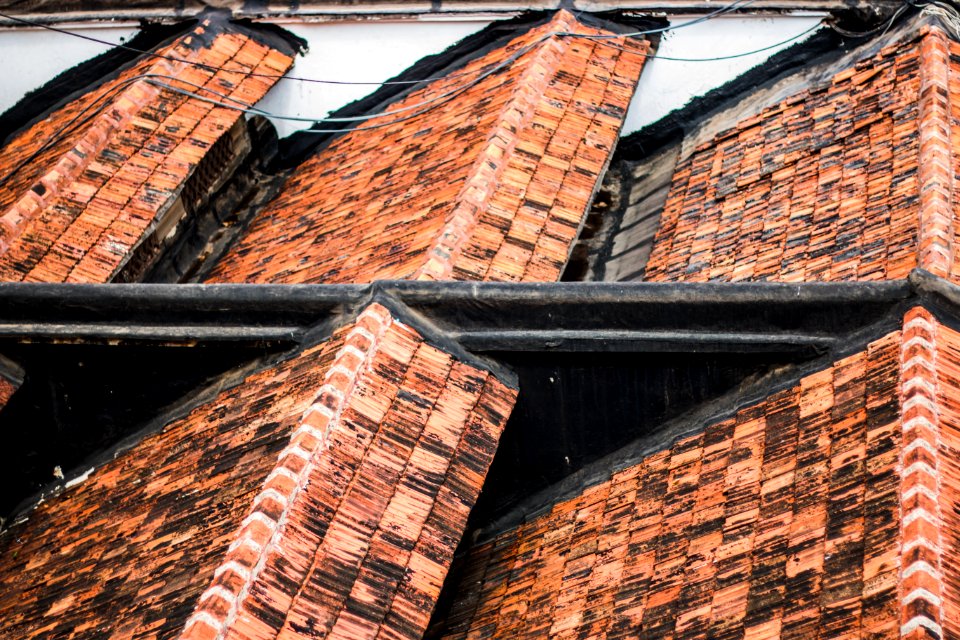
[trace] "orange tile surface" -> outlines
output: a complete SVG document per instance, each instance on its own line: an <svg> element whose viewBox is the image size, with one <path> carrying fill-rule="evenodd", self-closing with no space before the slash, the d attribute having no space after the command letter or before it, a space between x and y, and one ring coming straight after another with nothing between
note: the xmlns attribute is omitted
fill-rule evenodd
<svg viewBox="0 0 960 640"><path fill-rule="evenodd" d="M960 137L951 134L951 114L956 121L956 102L949 106L960 63L949 60L949 52L958 50L937 27L912 40L892 45L834 76L826 86L810 89L766 109L695 149L677 168L644 278L659 281L816 281L890 280L903 278L917 265L944 276L958 268L951 246L952 177L957 161L950 146L960 144Z"/></svg>
<svg viewBox="0 0 960 640"><path fill-rule="evenodd" d="M904 445L901 460L903 472L901 493L903 518L901 528L903 555L901 563L901 606L902 638L951 638L960 636L960 565L955 554L960 545L960 332L941 324L926 310L917 307L909 312L905 321L902 363L902 384Z"/></svg>
<svg viewBox="0 0 960 640"><path fill-rule="evenodd" d="M5 531L0 540L0 638L172 638L181 631L199 595L207 588L235 533L305 410L312 402L336 351L333 341L246 378L241 384L226 390L92 472L88 479L45 501L29 514L28 520Z"/></svg>
<svg viewBox="0 0 960 640"><path fill-rule="evenodd" d="M903 489L899 383L903 345L898 331L798 383L672 444L520 525L472 548L448 619L446 638L794 638L900 637L901 546L907 526ZM958 401L960 388L953 386L948 396Z"/></svg>
<svg viewBox="0 0 960 640"><path fill-rule="evenodd" d="M504 69L471 85L471 77L453 77L428 84L385 108L402 114L374 118L359 125L378 128L344 134L301 165L208 277L211 282L302 283L345 283L407 278L530 281L558 280L599 180L613 150L648 49L647 42L620 38L599 42L585 38L546 36L559 31L590 35L606 33L579 23L568 11L558 11L551 21L472 61L455 73L473 75L509 62ZM454 92L452 97L437 108L425 111L415 106Z"/></svg>
<svg viewBox="0 0 960 640"><path fill-rule="evenodd" d="M4 407L19 387L20 385L0 375L0 410Z"/></svg>
<svg viewBox="0 0 960 640"><path fill-rule="evenodd" d="M196 85L219 92L240 104L253 105L277 80L253 76L249 73L282 74L293 64L291 55L273 49L242 28L206 21L188 34L157 50L159 54L225 69L217 71L167 59L145 57L89 93L57 109L46 118L28 127L0 151L0 281L109 282L173 201L208 149L242 116L237 110L223 108L149 84L151 79L197 93Z"/></svg>
<svg viewBox="0 0 960 640"><path fill-rule="evenodd" d="M270 638L303 636L419 638L425 629L468 514L477 496L517 393L486 371L456 360L374 303L327 341L252 375L93 471L86 480L43 503L0 538L0 637Z"/></svg>

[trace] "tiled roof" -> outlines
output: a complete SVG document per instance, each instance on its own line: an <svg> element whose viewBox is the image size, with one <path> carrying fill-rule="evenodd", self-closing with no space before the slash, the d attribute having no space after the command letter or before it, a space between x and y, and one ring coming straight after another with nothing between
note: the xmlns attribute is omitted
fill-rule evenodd
<svg viewBox="0 0 960 640"><path fill-rule="evenodd" d="M326 342L252 375L149 436L42 504L0 538L0 572L7 586L0 595L0 637L93 637L274 638L280 633L330 632L324 637L353 637L358 624L394 637L416 638L423 632L517 392L486 371L461 361L425 341L418 332L394 319L385 308L374 303Z"/></svg>
<svg viewBox="0 0 960 640"><path fill-rule="evenodd" d="M0 409L5 406L10 399L19 387L19 384L6 378L7 377L0 376Z"/></svg>
<svg viewBox="0 0 960 640"><path fill-rule="evenodd" d="M935 556L955 540L939 540L938 531L955 533L957 415L960 333L938 326L925 311L915 310L907 318L904 332L891 333L796 384L645 457L522 524L471 549L447 624L446 638L604 637L636 638L721 638L901 637L898 631L943 624L943 631L957 631L954 607L941 617L930 597L956 603L956 569ZM933 577L923 560L943 569L942 577ZM918 426L913 416L932 417L932 421Z"/></svg>
<svg viewBox="0 0 960 640"><path fill-rule="evenodd" d="M955 205L954 174L960 166L954 152L958 139L959 45L949 40L941 27L931 25L912 40L897 43L835 75L827 85L799 93L751 117L696 148L678 165L644 278L658 281L759 280L808 281L890 280L903 278L918 265L940 276L958 275L960 268L954 247L957 230L951 222Z"/></svg>
<svg viewBox="0 0 960 640"><path fill-rule="evenodd" d="M11 527L0 539L0 574L5 587L0 593L0 637L174 637L182 627L203 590L207 588L232 538L304 411L312 402L335 353L332 343L311 349L293 359L250 376L94 470L86 480L35 507L25 523Z"/></svg>
<svg viewBox="0 0 960 640"><path fill-rule="evenodd" d="M223 108L161 88L152 82L162 82L190 91L199 91L194 84L226 95L238 104L253 105L276 82L274 78L248 75L253 72L266 76L282 74L292 65L292 52L273 49L245 29L207 19L193 31L156 51L165 58L146 56L101 85L51 112L48 116L23 130L2 149L3 159L0 163L0 280L103 283L111 280L137 247L167 215L185 183L210 148L242 116L237 110Z"/></svg>
<svg viewBox="0 0 960 640"><path fill-rule="evenodd" d="M548 33L610 34L579 23L569 12L559 10L550 21L471 61L449 78L433 82L385 108L401 114L379 116L361 124L364 129L344 134L300 166L208 277L211 282L336 283L408 278L553 281L559 278L599 180L613 150L648 49L647 42L627 38L599 41ZM430 109L414 106L437 100L452 94L440 107ZM507 67L478 81L471 80L500 65Z"/></svg>

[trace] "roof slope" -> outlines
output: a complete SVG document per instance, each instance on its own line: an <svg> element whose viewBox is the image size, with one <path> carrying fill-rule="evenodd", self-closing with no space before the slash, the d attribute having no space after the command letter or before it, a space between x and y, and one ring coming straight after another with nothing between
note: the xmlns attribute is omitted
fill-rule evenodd
<svg viewBox="0 0 960 640"><path fill-rule="evenodd" d="M280 633L329 632L326 637L355 637L358 626L397 637L418 638L423 632L517 393L488 371L464 362L425 341L417 331L397 321L383 306L373 304L327 341L254 374L136 444L42 504L0 537L0 575L7 586L0 595L0 637L215 637L274 638Z"/></svg>
<svg viewBox="0 0 960 640"><path fill-rule="evenodd" d="M310 405L336 352L335 340L246 378L93 471L86 480L35 507L26 522L9 528L0 538L0 575L5 586L0 595L0 636L76 638L103 637L173 637L182 628L202 591L207 587L235 532L305 409Z"/></svg>
<svg viewBox="0 0 960 640"><path fill-rule="evenodd" d="M60 107L43 119L24 129L2 149L3 160L0 164L0 281L109 282L130 257L132 252L160 223L205 154L241 116L240 112L176 93L161 84L242 105L254 105L291 65L293 53L289 46L278 47L279 37L266 39L251 30L208 17L192 32L155 51L158 56L146 56L106 82Z"/></svg>
<svg viewBox="0 0 960 640"><path fill-rule="evenodd" d="M925 26L918 36L895 44L837 74L828 84L790 97L694 149L677 167L644 278L659 281L762 280L803 281L887 280L904 278L917 265L942 277L960 274L956 248L957 226L952 224L958 159L954 150L960 143L957 96L960 91L960 45L950 41L939 25Z"/></svg>
<svg viewBox="0 0 960 640"><path fill-rule="evenodd" d="M927 312L915 309L907 318L905 331L887 334L864 349L725 419L721 419L626 468L611 471L608 479L471 549L447 625L447 638L608 637L695 638L709 629L712 637L791 638L862 636L899 637L914 628L955 631L957 620L944 620L932 603L944 597L954 616L957 597L954 568L943 565L944 579L930 575L919 558L939 567L936 553L923 542L923 536L937 544L939 530L955 531L955 462L943 464L956 445L956 405L960 390L953 372L932 381L927 356L916 361L917 349L941 352L940 368L952 372L960 362L960 333L936 325ZM932 404L950 410L926 425L944 438L915 445L914 394L937 388ZM939 497L935 482L918 493L912 463L931 452L930 463L941 480L940 503L915 513L917 502ZM936 333L916 340L917 327ZM931 530L929 513L944 515ZM912 383L918 371L927 378Z"/></svg>
<svg viewBox="0 0 960 640"><path fill-rule="evenodd" d="M559 10L552 20L469 62L456 73L416 90L383 110L394 113L367 120L303 163L207 278L215 282L306 283L368 282L380 279L556 280L562 270L594 191L614 147L648 49L647 42L626 38L598 40L554 34L612 35L578 22L569 12Z"/></svg>

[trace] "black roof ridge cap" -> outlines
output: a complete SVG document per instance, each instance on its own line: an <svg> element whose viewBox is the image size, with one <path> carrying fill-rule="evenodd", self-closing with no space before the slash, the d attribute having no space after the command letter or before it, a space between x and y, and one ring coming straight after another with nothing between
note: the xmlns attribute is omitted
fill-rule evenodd
<svg viewBox="0 0 960 640"><path fill-rule="evenodd" d="M276 284L200 283L178 284L127 283L89 284L0 282L0 301L14 300L62 305L73 303L84 305L129 302L202 304L215 305L230 303L265 305L313 301L335 304L357 304L375 291L393 296L405 305L422 301L453 300L476 298L510 301L540 300L565 302L575 298L590 298L594 301L627 302L665 302L678 301L709 304L740 302L780 301L786 303L810 301L841 301L849 298L886 300L902 298L918 287L925 291L949 291L960 307L960 286L919 272L908 279L883 281L790 283L766 281L754 282L566 282L522 283L455 281L419 281L387 280L364 284Z"/></svg>

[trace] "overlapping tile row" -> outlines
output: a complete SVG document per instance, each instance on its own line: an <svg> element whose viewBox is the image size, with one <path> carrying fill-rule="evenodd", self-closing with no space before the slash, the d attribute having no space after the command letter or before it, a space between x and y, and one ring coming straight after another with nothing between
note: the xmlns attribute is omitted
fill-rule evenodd
<svg viewBox="0 0 960 640"><path fill-rule="evenodd" d="M373 118L335 140L299 167L277 195L212 271L209 281L296 283L366 282L381 279L557 280L565 263L597 184L613 150L648 49L648 43L625 37L601 41L556 33L594 35L610 33L580 24L569 12L559 10L550 21L473 60L447 78L430 83L385 108L390 114Z"/></svg>
<svg viewBox="0 0 960 640"><path fill-rule="evenodd" d="M956 559L956 550L960 548L960 420L960 332L942 324L926 310L917 307L908 313L904 326L904 343L901 357L903 412L902 490L903 514L901 528L903 555L901 570L902 637L917 638L956 637L960 632L960 566Z"/></svg>
<svg viewBox="0 0 960 640"><path fill-rule="evenodd" d="M416 331L392 318L389 311L376 303L365 310L350 329L324 383L253 504L252 509L185 628L184 638L273 638L304 637L347 638L420 638L426 627L454 551L479 491L517 392L487 372L464 363L425 341Z"/></svg>
<svg viewBox="0 0 960 640"><path fill-rule="evenodd" d="M53 111L48 117L24 129L2 149L3 160L0 164L0 280L103 283L110 280L173 204L184 185L208 150L242 116L236 109L217 107L204 100L191 98L157 85L162 83L236 106L253 105L292 64L293 50L276 50L250 30L207 18L194 31L157 50L161 57L146 56L95 89Z"/></svg>
<svg viewBox="0 0 960 640"><path fill-rule="evenodd" d="M306 409L311 404L336 351L336 340L306 351L292 359L249 376L92 471L86 479L66 487L60 495L50 496L28 514L26 521L9 527L0 537L0 638L171 638L180 632L201 593L208 587L232 539Z"/></svg>
<svg viewBox="0 0 960 640"><path fill-rule="evenodd" d="M568 498L525 522L471 549L446 625L446 638L734 638L897 637L901 628L899 598L901 521L900 332L894 332L790 387L684 438Z"/></svg>
<svg viewBox="0 0 960 640"><path fill-rule="evenodd" d="M902 279L921 262L943 276L955 267L944 246L951 243L951 172L955 171L947 99L947 76L957 72L946 59L947 39L939 27L931 27L909 41L899 42L835 75L829 85L804 91L766 109L696 148L678 165L644 277L649 280L690 281L730 280L833 281Z"/></svg>

